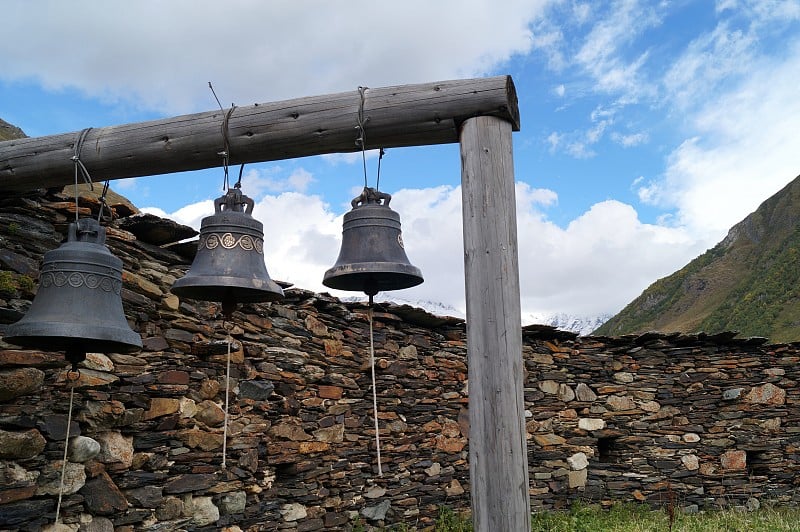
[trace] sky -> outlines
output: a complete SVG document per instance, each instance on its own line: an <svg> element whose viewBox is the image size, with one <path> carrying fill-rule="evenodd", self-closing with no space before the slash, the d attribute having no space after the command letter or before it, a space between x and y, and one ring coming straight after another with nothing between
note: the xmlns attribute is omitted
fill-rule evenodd
<svg viewBox="0 0 800 532"><path fill-rule="evenodd" d="M10 0L3 2L4 38L0 44L0 117L36 137L219 109L209 81L224 108L380 87L510 74L518 92L522 128L513 135L522 315L529 322L556 313L590 317L615 314L653 282L673 272L724 238L727 231L800 174L797 126L800 117L800 0L639 1L505 0L406 0L402 2L295 0L60 1ZM241 189L256 201L255 216L264 223L266 264L271 277L305 289L351 295L326 289L320 282L338 256L343 215L366 181L373 187L378 175L377 151L368 151L365 168L361 154L338 154L245 165ZM393 195L391 207L400 214L408 260L423 271L425 284L385 295L393 299L442 303L458 313L465 311L459 146L447 145L388 149L380 162L380 189ZM202 218L213 213L213 199L223 194L221 167L202 171L113 181L110 186L143 210L198 228Z"/></svg>

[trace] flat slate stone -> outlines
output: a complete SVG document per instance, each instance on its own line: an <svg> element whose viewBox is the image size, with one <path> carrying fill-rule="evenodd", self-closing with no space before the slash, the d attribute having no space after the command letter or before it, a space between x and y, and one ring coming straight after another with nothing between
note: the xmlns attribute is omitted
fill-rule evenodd
<svg viewBox="0 0 800 532"><path fill-rule="evenodd" d="M13 460L20 459L28 459L36 456L44 450L46 443L45 439L37 429L31 429L23 432L17 432L0 430L0 458Z"/></svg>
<svg viewBox="0 0 800 532"><path fill-rule="evenodd" d="M195 491L201 491L209 488L216 483L216 477L212 474L186 474L178 476L164 485L164 493L170 494L185 493Z"/></svg>
<svg viewBox="0 0 800 532"><path fill-rule="evenodd" d="M243 398L251 399L259 401L263 401L267 400L275 388L272 382L265 380L252 380L248 381L242 381L239 383L240 395Z"/></svg>
<svg viewBox="0 0 800 532"><path fill-rule="evenodd" d="M123 229L132 233L141 241L147 243L159 246L176 242L196 236L198 232L192 228L178 223L152 214L145 213L141 213L121 219L118 224L119 228Z"/></svg>
<svg viewBox="0 0 800 532"><path fill-rule="evenodd" d="M128 506L128 502L125 497L106 472L102 472L100 475L86 482L80 492L84 497L85 504L88 510L93 514L106 515L116 514L126 510Z"/></svg>
<svg viewBox="0 0 800 532"><path fill-rule="evenodd" d="M34 278L38 278L39 268L38 262L18 254L6 249L0 249L0 263L21 274L30 276Z"/></svg>
<svg viewBox="0 0 800 532"><path fill-rule="evenodd" d="M45 373L40 370L35 368L18 368L7 371L0 371L0 401L8 401L17 397L30 394L38 390L43 385Z"/></svg>
<svg viewBox="0 0 800 532"><path fill-rule="evenodd" d="M51 499L44 499L42 500L28 500L4 504L0 513L0 526L7 527L19 525L31 526L44 520L45 515L55 510L55 500Z"/></svg>

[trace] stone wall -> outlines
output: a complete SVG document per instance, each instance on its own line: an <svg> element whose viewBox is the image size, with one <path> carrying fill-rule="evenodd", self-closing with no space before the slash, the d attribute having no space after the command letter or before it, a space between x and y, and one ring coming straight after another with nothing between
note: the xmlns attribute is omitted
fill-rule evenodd
<svg viewBox="0 0 800 532"><path fill-rule="evenodd" d="M651 334L618 338L580 338L562 341L529 339L524 346L527 375L525 396L530 415L528 423L532 506L562 508L575 498L607 503L617 499L646 501L656 505L674 504L689 509L722 506L757 507L761 502L796 503L800 498L800 390L798 386L800 345L765 345L765 338L736 339L734 334L705 335Z"/></svg>
<svg viewBox="0 0 800 532"><path fill-rule="evenodd" d="M422 528L432 523L441 504L461 511L469 508L467 376L464 323L403 306L383 305L375 310L376 365L383 477L378 477L373 422L366 307L290 287L283 302L243 306L230 324L220 320L217 305L177 300L168 287L188 269L192 247L171 244L194 233L190 229L118 207L107 244L125 263L123 300L130 325L143 336L144 350L136 355L89 354L77 380L61 516L72 530L344 530L357 521L371 526L400 522ZM760 501L797 501L797 450L800 446L797 374L799 345L765 346L763 339L738 340L731 335L706 336L652 335L618 338L581 338L542 326L525 328L526 400L532 507L563 508L576 499L599 501L636 500L693 507L727 504L753 507ZM18 349L0 342L0 529L36 530L54 523L71 391L63 354ZM0 324L19 320L32 298L41 253L57 246L75 209L67 196L50 192L0 200ZM233 337L226 467L222 468L227 332ZM89 199L81 204L84 216L98 211Z"/></svg>

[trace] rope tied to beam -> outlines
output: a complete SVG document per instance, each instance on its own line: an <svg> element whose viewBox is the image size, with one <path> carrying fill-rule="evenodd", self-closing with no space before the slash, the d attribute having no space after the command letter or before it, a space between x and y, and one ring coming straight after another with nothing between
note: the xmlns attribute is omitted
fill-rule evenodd
<svg viewBox="0 0 800 532"><path fill-rule="evenodd" d="M358 86L359 98L359 107L357 117L357 124L356 128L359 130L359 136L356 140L356 145L360 145L361 149L364 175L364 187L367 188L368 184L366 158L366 138L365 125L369 120L369 116L365 117L364 112L366 93L370 87L362 86ZM379 150L379 155L377 167L376 185L375 190L379 191L381 164L382 159L385 154L385 150L382 146Z"/></svg>
<svg viewBox="0 0 800 532"><path fill-rule="evenodd" d="M223 191L229 190L229 172L230 150L230 141L229 124L231 116L236 108L236 104L231 104L231 106L226 112L218 98L211 82L208 82L208 85L221 110L224 114L221 126L221 132L223 140L223 151L217 153L223 157L223 170L224 174L223 181ZM239 173L239 179L233 187L240 188L241 184L241 177L244 164Z"/></svg>

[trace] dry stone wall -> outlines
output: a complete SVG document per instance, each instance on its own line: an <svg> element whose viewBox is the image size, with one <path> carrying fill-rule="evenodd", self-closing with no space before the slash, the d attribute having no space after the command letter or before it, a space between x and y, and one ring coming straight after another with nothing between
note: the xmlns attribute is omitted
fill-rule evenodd
<svg viewBox="0 0 800 532"><path fill-rule="evenodd" d="M765 345L765 338L736 339L733 334L707 335L650 334L617 338L579 338L565 341L532 339L525 344L528 420L532 506L562 508L579 493L581 499L607 503L613 500L636 500L659 505L677 505L689 509L724 506L755 508L763 501L796 504L800 497L800 455L800 390L798 386L800 345Z"/></svg>
<svg viewBox="0 0 800 532"><path fill-rule="evenodd" d="M63 461L71 384L62 354L19 349L0 342L0 530L36 530L51 527L60 490L63 525L72 530L347 530L357 523L373 526L402 522L421 529L432 524L441 505L464 511L469 507L467 371L464 322L436 317L406 306L384 305L374 311L378 405L383 477L377 476L366 308L327 296L289 287L284 302L240 307L231 323L222 322L217 305L180 300L168 288L188 269L192 246L172 244L193 234L193 230L118 206L109 231L108 247L125 262L123 300L130 325L143 336L144 349L138 354L89 354L76 381L66 467ZM657 505L671 501L689 508L723 504L754 507L761 501L796 502L799 437L798 345L768 346L763 339L738 340L732 336L648 335L618 338L581 338L542 326L525 329L526 401L531 496L533 508L563 508L576 499L599 501L638 500ZM0 200L0 331L23 315L33 295L41 254L57 246L75 209L68 197L51 191ZM225 469L222 465L228 333L233 338ZM82 215L96 214L98 206L89 200L81 202Z"/></svg>

